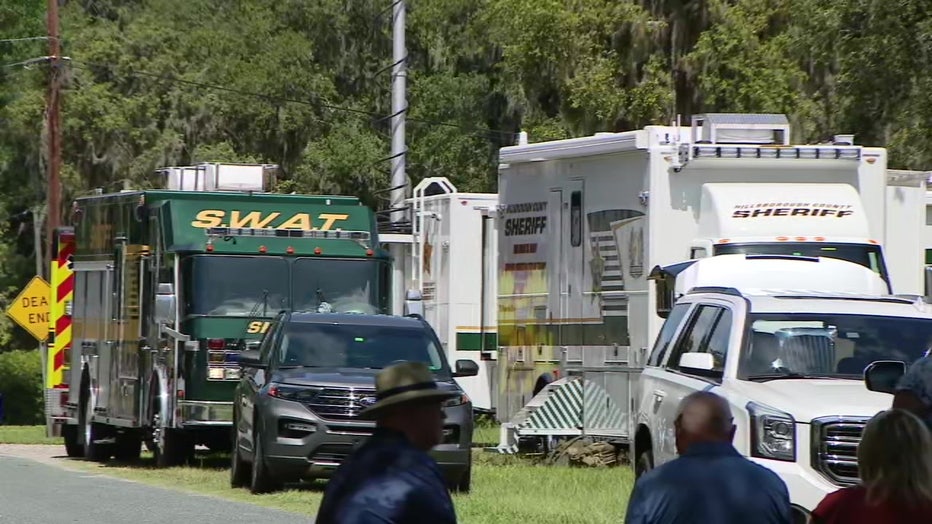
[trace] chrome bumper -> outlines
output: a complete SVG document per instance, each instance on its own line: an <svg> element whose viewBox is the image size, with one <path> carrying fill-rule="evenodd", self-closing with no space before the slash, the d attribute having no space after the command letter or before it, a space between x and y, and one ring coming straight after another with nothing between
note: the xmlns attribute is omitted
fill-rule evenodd
<svg viewBox="0 0 932 524"><path fill-rule="evenodd" d="M181 419L180 424L184 426L232 426L233 406L232 402L200 401L180 401L179 405L181 413Z"/></svg>

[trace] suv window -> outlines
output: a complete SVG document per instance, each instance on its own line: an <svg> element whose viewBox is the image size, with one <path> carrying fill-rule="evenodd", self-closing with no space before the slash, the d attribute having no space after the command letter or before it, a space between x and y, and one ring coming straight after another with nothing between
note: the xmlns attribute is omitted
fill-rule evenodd
<svg viewBox="0 0 932 524"><path fill-rule="evenodd" d="M684 334L680 338L675 350L668 361L667 368L678 368L680 357L683 353L692 352L707 352L712 353L715 361L714 371L723 371L732 321L732 313L724 307L711 305L701 305L696 309Z"/></svg>
<svg viewBox="0 0 932 524"><path fill-rule="evenodd" d="M426 363L435 373L446 375L451 374L442 353L430 331L422 328L307 323L303 322L292 322L283 327L275 359L278 366L327 367L343 367L373 369L380 369L399 361L414 361Z"/></svg>
<svg viewBox="0 0 932 524"><path fill-rule="evenodd" d="M682 303L674 306L664 323L655 343L654 347L648 361L648 365L653 366L659 366L663 360L667 350L678 327L692 304L686 303Z"/></svg>

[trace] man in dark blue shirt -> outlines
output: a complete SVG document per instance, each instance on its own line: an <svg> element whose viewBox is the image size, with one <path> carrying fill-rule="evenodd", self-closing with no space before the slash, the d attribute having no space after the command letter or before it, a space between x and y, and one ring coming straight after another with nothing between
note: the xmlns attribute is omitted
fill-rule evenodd
<svg viewBox="0 0 932 524"><path fill-rule="evenodd" d="M422 363L407 362L384 368L376 377L377 402L359 414L362 418L377 419L377 430L334 474L327 486L316 520L316 524L414 524L418 523L455 524L456 518L453 503L438 465L427 452L441 441L444 417L442 401L455 395L438 389L427 366Z"/></svg>
<svg viewBox="0 0 932 524"><path fill-rule="evenodd" d="M727 401L711 392L698 392L685 397L680 405L679 414L675 422L676 444L679 457L643 475L637 482L630 498L626 516L625 524L712 524L792 524L792 510L786 485L775 473L741 456L731 444L735 430Z"/></svg>

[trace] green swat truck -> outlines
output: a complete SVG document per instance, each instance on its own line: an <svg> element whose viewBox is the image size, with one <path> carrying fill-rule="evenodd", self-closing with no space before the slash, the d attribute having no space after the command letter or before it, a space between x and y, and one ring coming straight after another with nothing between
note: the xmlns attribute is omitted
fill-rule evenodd
<svg viewBox="0 0 932 524"><path fill-rule="evenodd" d="M215 450L230 450L233 390L239 378L238 354L258 341L277 312L287 309L371 313L389 313L391 269L389 254L379 249L375 214L353 197L290 195L264 192L274 177L274 166L204 164L188 168L165 168L166 189L99 194L75 199L71 213L76 245L73 257L74 299L69 310L73 330L64 406L66 416L62 430L69 453L100 461L137 459L144 441L160 466L181 464L191 457L196 444Z"/></svg>

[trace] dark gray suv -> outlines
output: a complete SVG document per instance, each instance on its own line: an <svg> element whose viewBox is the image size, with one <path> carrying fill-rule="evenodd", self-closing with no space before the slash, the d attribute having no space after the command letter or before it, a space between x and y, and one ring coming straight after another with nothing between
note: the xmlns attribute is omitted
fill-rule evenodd
<svg viewBox="0 0 932 524"><path fill-rule="evenodd" d="M382 368L399 361L418 361L427 363L434 373L439 387L460 393L445 404L446 417L443 441L430 452L440 466L452 491L468 491L471 483L471 445L473 429L473 413L471 401L456 383L453 377L474 376L479 370L472 360L457 360L455 371L451 370L436 334L422 318L377 315L300 312L282 312L274 321L257 349L244 351L240 356L242 372L234 398L231 486L248 487L255 494L279 489L285 483L305 479L328 478L340 463L373 432L375 423L357 418L359 411L375 402L375 375Z"/></svg>

